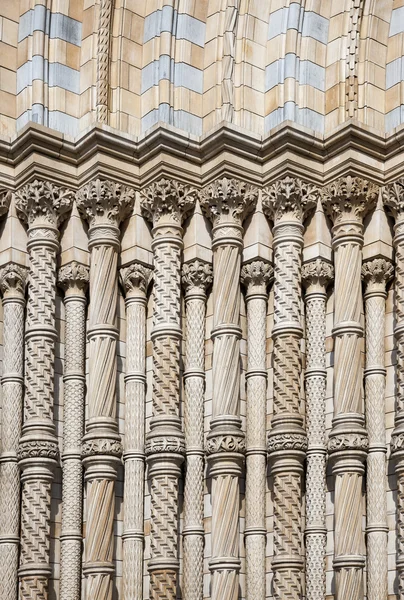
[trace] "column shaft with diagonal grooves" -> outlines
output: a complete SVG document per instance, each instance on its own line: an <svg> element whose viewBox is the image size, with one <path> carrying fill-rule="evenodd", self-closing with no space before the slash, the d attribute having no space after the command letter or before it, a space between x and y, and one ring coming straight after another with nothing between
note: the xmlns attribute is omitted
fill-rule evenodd
<svg viewBox="0 0 404 600"><path fill-rule="evenodd" d="M204 346L205 338L206 289L212 280L211 265L195 260L183 266L183 284L185 288L186 323L185 370L185 402L184 411L186 462L186 474L184 490L183 564L183 600L201 600L203 596L203 560L204 546L203 499L204 477L204 414L205 350Z"/></svg>
<svg viewBox="0 0 404 600"><path fill-rule="evenodd" d="M20 476L17 458L18 446L21 430L23 407L23 370L24 348L24 317L26 269L10 262L0 271L0 286L3 296L3 317L4 321L3 338L4 351L2 385L2 406L0 476L0 562L2 573L0 580L0 600L16 600L18 585L17 575L20 531Z"/></svg>
<svg viewBox="0 0 404 600"><path fill-rule="evenodd" d="M326 441L326 409L325 405L326 387L326 287L333 276L333 268L325 260L317 259L304 264L302 275L306 288L305 302L306 308L306 369L305 373L307 422L306 426L308 442L307 453L306 494L306 526L305 530L306 548L306 592L307 600L324 600L326 592L326 567L325 563L326 547L326 460L327 456Z"/></svg>
<svg viewBox="0 0 404 600"><path fill-rule="evenodd" d="M266 325L267 303L267 286L273 273L272 266L261 260L257 260L243 266L241 273L241 279L246 288L247 320L248 367L246 376L247 382L247 416L246 439L246 521L245 534L246 556L246 596L258 600L264 600L266 596L266 577L265 558L266 536L265 510L266 474L266 395L267 382L266 361Z"/></svg>
<svg viewBox="0 0 404 600"><path fill-rule="evenodd" d="M85 341L86 319L86 291L89 278L89 268L75 261L59 269L58 280L59 286L65 290L65 319L66 325L65 336L64 397L64 432L62 462L63 485L62 490L61 554L60 565L60 600L80 600L81 594L82 538L82 499L83 489L82 478L81 445L84 427L85 397Z"/></svg>
<svg viewBox="0 0 404 600"><path fill-rule="evenodd" d="M125 438L123 458L125 471L123 540L123 600L131 600L142 597L143 590L144 500L144 486L145 464L144 448L145 436L145 391L146 381L145 370L146 348L146 294L151 275L151 271L140 264L135 263L121 270L121 278L126 294L126 318L127 322L126 363Z"/></svg>

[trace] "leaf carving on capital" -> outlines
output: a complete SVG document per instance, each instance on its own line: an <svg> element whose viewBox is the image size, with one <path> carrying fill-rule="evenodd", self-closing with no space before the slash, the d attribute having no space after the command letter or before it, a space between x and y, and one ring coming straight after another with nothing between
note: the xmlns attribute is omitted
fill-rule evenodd
<svg viewBox="0 0 404 600"><path fill-rule="evenodd" d="M255 209L258 198L258 188L252 185L236 179L221 178L203 188L200 193L200 204L202 209L208 218L216 225L222 221L228 221L232 219L238 223L242 223L246 216Z"/></svg>
<svg viewBox="0 0 404 600"><path fill-rule="evenodd" d="M120 277L122 285L127 294L136 289L138 289L145 294L152 278L152 270L139 263L134 263L129 266L121 268L120 273Z"/></svg>
<svg viewBox="0 0 404 600"><path fill-rule="evenodd" d="M11 191L4 188L0 188L0 216L4 214L8 211L12 196L12 195Z"/></svg>
<svg viewBox="0 0 404 600"><path fill-rule="evenodd" d="M35 225L50 225L57 228L66 217L72 206L74 195L72 190L63 187L59 187L48 181L36 180L25 185L15 192L15 203L17 212L22 220L28 223L29 228Z"/></svg>
<svg viewBox="0 0 404 600"><path fill-rule="evenodd" d="M76 261L74 261L60 268L58 272L58 283L61 288L65 290L73 287L85 291L89 282L89 267Z"/></svg>
<svg viewBox="0 0 404 600"><path fill-rule="evenodd" d="M182 273L182 281L185 288L187 290L194 288L199 288L204 291L211 285L213 278L212 266L208 263L196 259L191 262L183 264Z"/></svg>
<svg viewBox="0 0 404 600"><path fill-rule="evenodd" d="M248 291L252 287L258 287L265 286L265 289L273 279L274 271L272 266L269 262L262 260L257 260L243 265L241 272L241 281Z"/></svg>
<svg viewBox="0 0 404 600"><path fill-rule="evenodd" d="M262 196L262 204L264 212L275 224L280 221L293 219L302 223L308 212L316 207L320 192L318 188L313 184L304 181L299 178L289 176L275 182L263 189Z"/></svg>
<svg viewBox="0 0 404 600"><path fill-rule="evenodd" d="M135 192L133 188L123 186L120 184L110 180L106 180L96 179L85 185L78 191L77 198L77 206L82 215L86 218L91 226L98 225L112 225L119 226L120 223L131 214L133 208L135 196Z"/></svg>
<svg viewBox="0 0 404 600"><path fill-rule="evenodd" d="M358 177L348 176L337 179L323 188L322 193L322 202L324 209L335 225L342 221L354 219L361 222L366 213L374 207L376 203L379 189L377 185L369 181Z"/></svg>
<svg viewBox="0 0 404 600"><path fill-rule="evenodd" d="M382 189L382 194L383 202L390 210L396 220L402 220L404 217L404 177L394 182L387 185Z"/></svg>
<svg viewBox="0 0 404 600"><path fill-rule="evenodd" d="M143 215L147 219L155 224L163 217L168 215L175 221L181 223L186 214L190 212L195 205L195 201L197 193L195 189L176 180L162 178L158 181L154 182L143 190L141 192L141 207Z"/></svg>
<svg viewBox="0 0 404 600"><path fill-rule="evenodd" d="M0 271L0 288L3 295L10 292L15 291L24 296L26 283L27 281L28 269L19 265L15 263L7 263Z"/></svg>
<svg viewBox="0 0 404 600"><path fill-rule="evenodd" d="M376 258L374 259L365 261L362 266L362 279L366 282L385 284L393 277L394 273L394 267L391 261L381 258Z"/></svg>
<svg viewBox="0 0 404 600"><path fill-rule="evenodd" d="M334 269L332 265L328 262L322 259L318 258L317 259L304 263L302 267L302 280L305 285L316 285L327 286L329 282L333 280L334 276Z"/></svg>

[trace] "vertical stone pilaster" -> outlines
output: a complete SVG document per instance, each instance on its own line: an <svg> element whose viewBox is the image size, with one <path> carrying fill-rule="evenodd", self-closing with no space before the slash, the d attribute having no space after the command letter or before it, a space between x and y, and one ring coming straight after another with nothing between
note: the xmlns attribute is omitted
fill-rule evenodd
<svg viewBox="0 0 404 600"><path fill-rule="evenodd" d="M203 596L204 521L203 493L204 483L204 395L205 373L205 335L206 291L212 281L212 269L210 265L196 259L183 265L182 280L185 290L186 324L185 369L184 374L185 395L184 412L186 463L186 474L184 490L183 566L183 600L201 600Z"/></svg>
<svg viewBox="0 0 404 600"><path fill-rule="evenodd" d="M145 456L144 452L145 436L145 397L146 377L145 372L146 350L146 315L147 291L152 275L152 271L139 263L134 263L120 270L121 280L126 294L125 298L127 327L126 350L126 367L125 438L123 457L125 470L123 540L123 600L131 600L143 597L143 569L144 521L144 490Z"/></svg>
<svg viewBox="0 0 404 600"><path fill-rule="evenodd" d="M303 463L307 446L306 434L303 428L303 416L300 411L301 397L301 372L302 368L300 344L303 332L301 320L301 273L304 217L310 209L315 208L318 193L315 187L295 178L288 177L274 183L263 191L263 210L274 223L273 231L274 267L274 326L272 334L274 342L274 413L271 430L268 437L268 449L274 483L273 495L274 501L274 522L273 595L276 600L299 600L303 593L303 567L302 488Z"/></svg>
<svg viewBox="0 0 404 600"><path fill-rule="evenodd" d="M150 600L175 600L177 592L177 576L179 568L178 543L178 481L184 456L184 436L181 425L179 392L181 324L180 319L182 231L181 223L184 215L194 206L195 194L192 189L176 181L161 179L142 191L141 206L146 217L153 222L154 284L154 321L152 334L153 352L153 412L145 448L151 492L151 530L150 534L151 556L148 566L150 577Z"/></svg>
<svg viewBox="0 0 404 600"><path fill-rule="evenodd" d="M241 280L246 289L247 321L247 356L248 366L246 375L247 387L246 465L246 520L245 535L246 557L246 597L258 600L266 600L266 570L265 559L266 537L265 509L266 475L266 394L267 382L266 359L266 342L267 288L270 281L273 277L273 267L265 260L256 260L242 266Z"/></svg>
<svg viewBox="0 0 404 600"><path fill-rule="evenodd" d="M111 600L114 573L113 556L114 539L113 526L115 503L114 487L122 450L116 417L116 384L117 370L116 347L118 336L116 321L118 285L117 261L120 244L119 223L132 211L134 192L112 181L103 181L96 179L80 189L77 196L77 208L89 221L89 248L91 253L90 274L90 311L88 332L89 354L88 418L82 446L82 454L87 486L87 516L85 546L85 560L83 570L86 580L85 597L92 600Z"/></svg>
<svg viewBox="0 0 404 600"><path fill-rule="evenodd" d="M81 596L82 536L82 496L83 492L82 477L81 446L84 427L85 401L85 342L86 320L86 292L89 280L89 268L75 261L59 269L58 284L65 292L64 300L66 329L65 334L64 395L64 432L62 460L62 507L60 571L60 600L80 600Z"/></svg>
<svg viewBox="0 0 404 600"><path fill-rule="evenodd" d="M336 574L336 600L342 600L348 597L359 598L363 596L363 570L365 563L365 549L362 528L362 485L368 442L364 414L361 356L361 340L363 329L360 321L362 306L361 271L363 239L363 217L375 204L377 193L376 186L360 178L348 176L340 179L327 186L323 192L323 206L333 222L333 242L335 269L335 313L333 334L335 339L334 354L334 418L328 448L335 481L335 534L334 567Z"/></svg>
<svg viewBox="0 0 404 600"><path fill-rule="evenodd" d="M213 298L214 310L212 335L213 345L213 411L207 442L208 463L212 482L212 556L209 566L212 574L211 600L237 600L239 592L239 478L242 473L245 449L244 435L241 430L241 421L239 413L240 362L240 280L243 220L247 213L255 206L258 194L255 188L237 180L223 178L204 188L201 194L201 207L213 221L213 265L214 269Z"/></svg>
<svg viewBox="0 0 404 600"><path fill-rule="evenodd" d="M20 540L20 475L17 459L18 445L21 434L23 407L24 313L27 270L14 263L9 263L0 270L0 288L3 296L4 342L4 355L2 383L2 408L0 474L0 563L1 567L0 588L0 600L16 600L18 588L18 559Z"/></svg>
<svg viewBox="0 0 404 600"><path fill-rule="evenodd" d="M29 267L27 317L25 339L26 360L25 377L24 420L18 453L22 487L21 514L21 545L19 574L20 580L20 598L28 600L46 600L48 596L48 581L51 571L49 560L50 544L50 524L51 486L59 456L59 451L53 418L54 368L54 353L56 336L55 319L56 275L56 257L59 246L59 225L62 217L71 208L73 193L48 182L36 181L17 190L15 197L17 210L22 219L28 221L28 239Z"/></svg>
<svg viewBox="0 0 404 600"><path fill-rule="evenodd" d="M326 595L326 567L325 563L326 551L326 461L327 457L326 436L326 409L325 405L326 391L326 349L325 345L326 331L326 287L333 277L333 267L326 261L319 258L303 264L302 279L306 289L305 299L306 313L306 368L305 373L306 395L307 466L306 477L306 526L305 530L306 548L306 600L324 600Z"/></svg>

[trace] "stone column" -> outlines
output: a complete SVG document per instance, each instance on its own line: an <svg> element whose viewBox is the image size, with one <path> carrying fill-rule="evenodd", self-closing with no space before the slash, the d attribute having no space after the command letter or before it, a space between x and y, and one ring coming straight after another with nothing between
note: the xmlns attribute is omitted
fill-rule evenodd
<svg viewBox="0 0 404 600"><path fill-rule="evenodd" d="M28 600L45 600L48 596L48 581L51 571L49 562L51 490L54 473L60 455L53 417L54 373L54 352L56 336L55 319L56 275L56 257L59 246L59 227L61 218L71 207L73 196L71 192L47 182L36 180L17 191L15 197L17 211L23 219L28 221L28 236L29 270L25 346L26 355L25 376L24 420L18 453L22 487L21 514L21 543L19 575L20 579L20 598Z"/></svg>
<svg viewBox="0 0 404 600"><path fill-rule="evenodd" d="M151 495L151 530L150 534L151 556L148 566L150 577L150 600L175 600L177 592L177 575L179 568L177 523L178 515L178 481L184 456L184 437L181 425L179 392L181 324L180 319L182 232L181 223L184 214L194 206L194 191L176 181L162 179L152 184L142 192L141 204L143 212L153 223L154 283L154 321L152 334L153 352L153 415L150 421L150 431L147 436L146 449Z"/></svg>
<svg viewBox="0 0 404 600"><path fill-rule="evenodd" d="M246 520L245 535L246 557L246 597L258 600L266 600L266 570L265 559L266 537L265 509L266 475L266 392L267 388L266 345L267 287L273 276L273 267L264 260L256 260L243 266L241 272L241 280L246 289L248 366L246 375L247 389L246 465Z"/></svg>
<svg viewBox="0 0 404 600"><path fill-rule="evenodd" d="M307 465L306 476L306 526L305 530L306 546L306 600L324 600L326 595L326 567L325 563L326 551L326 461L327 457L326 438L326 348L325 344L326 334L326 289L334 274L332 265L319 258L303 264L302 276L303 282L306 287L305 303L306 309L306 368L305 373L306 395Z"/></svg>
<svg viewBox="0 0 404 600"><path fill-rule="evenodd" d="M336 574L336 600L363 597L363 570L365 563L365 550L362 523L363 506L362 487L368 440L365 428L363 393L363 373L361 363L361 338L364 330L361 324L362 299L361 276L363 236L363 217L376 203L377 187L362 179L348 176L335 181L323 190L323 206L333 222L333 242L335 269L334 350L334 415L328 448L335 478L335 534L334 567Z"/></svg>
<svg viewBox="0 0 404 600"><path fill-rule="evenodd" d="M83 492L82 477L81 444L84 427L85 403L85 342L86 320L86 294L89 278L89 268L75 261L59 269L58 284L65 292L64 302L65 306L65 319L66 325L65 336L64 395L64 430L62 464L62 507L60 571L60 600L80 600L81 596L82 532L82 498Z"/></svg>
<svg viewBox="0 0 404 600"><path fill-rule="evenodd" d="M183 265L182 281L185 288L186 326L185 367L184 376L185 396L184 411L186 462L186 474L184 490L183 564L183 600L201 600L203 596L204 516L203 496L204 488L204 396L205 374L205 336L206 290L212 281L212 266L196 259Z"/></svg>
<svg viewBox="0 0 404 600"><path fill-rule="evenodd" d="M126 295L125 299L127 328L126 347L126 368L125 435L123 459L125 467L123 541L123 600L132 600L143 597L143 556L144 534L144 487L145 465L144 445L145 439L145 396L146 378L145 371L146 349L146 318L147 290L152 274L151 270L138 263L134 263L129 266L121 269L121 279Z"/></svg>
<svg viewBox="0 0 404 600"><path fill-rule="evenodd" d="M0 600L17 600L18 581L17 573L20 536L20 475L17 459L18 445L21 433L23 405L24 313L25 301L26 269L14 263L9 263L0 270L0 288L3 295L3 341L4 351L2 385L2 408L0 474L0 563L1 567L0 588Z"/></svg>
<svg viewBox="0 0 404 600"><path fill-rule="evenodd" d="M114 573L113 556L114 539L113 524L115 508L115 482L122 451L116 416L116 384L117 370L116 347L118 336L116 321L118 285L117 276L117 265L120 246L119 224L132 210L134 196L133 192L111 181L102 181L97 179L80 189L77 196L77 207L89 219L89 248L91 253L90 272L90 311L88 332L89 356L88 418L82 446L83 463L86 470L87 512L84 572L86 579L85 597L91 600L111 600Z"/></svg>
<svg viewBox="0 0 404 600"><path fill-rule="evenodd" d="M268 437L268 449L273 482L274 520L273 596L277 600L299 600L303 593L303 563L302 498L302 485L303 463L307 446L306 434L303 428L303 416L300 411L301 399L301 340L303 332L301 320L301 273L304 221L307 211L316 206L317 192L314 187L298 179L288 177L275 183L263 190L263 210L274 223L273 231L274 269L274 326L272 334L274 345L273 363L274 373L274 411L271 430Z"/></svg>
<svg viewBox="0 0 404 600"><path fill-rule="evenodd" d="M245 449L245 443L239 411L240 363L240 280L242 240L243 230L242 223L245 216L256 205L257 193L255 188L237 180L223 178L204 188L201 194L201 207L213 221L213 264L214 268L213 301L214 310L212 335L213 345L213 410L207 442L209 471L212 478L212 557L209 565L212 575L211 600L237 600L239 593L239 572L240 568L239 547L239 479L242 474Z"/></svg>
<svg viewBox="0 0 404 600"><path fill-rule="evenodd" d="M385 410L385 381L386 371L384 365L385 345L384 341L385 331L385 317L386 283L392 278L394 270L391 262L380 257L364 262L362 269L362 276L365 282L366 348L365 387L366 411L366 421L369 439L369 451L367 459L367 478L366 482L367 498L367 600L383 600L387 598L387 577L388 569L387 558L388 554L387 541L388 532L386 494L386 455Z"/></svg>

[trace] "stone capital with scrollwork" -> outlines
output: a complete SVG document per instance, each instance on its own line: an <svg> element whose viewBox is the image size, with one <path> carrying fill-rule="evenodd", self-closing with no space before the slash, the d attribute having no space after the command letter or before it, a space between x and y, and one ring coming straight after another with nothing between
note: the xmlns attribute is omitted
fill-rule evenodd
<svg viewBox="0 0 404 600"><path fill-rule="evenodd" d="M280 222L285 221L296 221L299 223L303 223L305 217L309 211L315 208L320 192L316 186L297 178L288 176L271 184L263 189L262 196L262 203L264 212L276 225Z"/></svg>
<svg viewBox="0 0 404 600"><path fill-rule="evenodd" d="M55 232L60 224L66 217L72 206L74 194L72 190L62 187L57 186L48 181L36 180L19 188L15 193L15 203L17 212L22 220L28 223L30 237L37 236L33 230L40 229L42 233L47 230L52 230L53 236L55 236Z"/></svg>
<svg viewBox="0 0 404 600"><path fill-rule="evenodd" d="M328 262L320 258L319 258L303 263L302 270L302 281L308 293L316 291L324 291L328 285L334 278L334 267Z"/></svg>
<svg viewBox="0 0 404 600"><path fill-rule="evenodd" d="M362 266L362 278L366 286L366 294L379 292L384 295L386 291L386 284L394 277L394 267L391 261L383 258L377 258L365 261Z"/></svg>
<svg viewBox="0 0 404 600"><path fill-rule="evenodd" d="M28 269L12 262L10 262L0 269L0 289L3 295L3 298L23 298L25 293L25 289L27 281Z"/></svg>
<svg viewBox="0 0 404 600"><path fill-rule="evenodd" d="M72 262L60 268L58 272L58 284L66 293L84 296L89 282L89 267L76 261L72 261Z"/></svg>
<svg viewBox="0 0 404 600"><path fill-rule="evenodd" d="M149 285L152 279L153 270L139 263L134 263L126 267L120 268L120 280L125 292L127 298L142 295L140 296L145 297Z"/></svg>
<svg viewBox="0 0 404 600"><path fill-rule="evenodd" d="M89 223L90 228L100 225L109 225L118 227L121 222L130 215L133 207L135 193L133 189L110 180L95 179L82 187L77 194L77 206L80 212Z"/></svg>
<svg viewBox="0 0 404 600"><path fill-rule="evenodd" d="M213 276L211 264L196 259L184 264L182 270L182 282L187 296L188 296L194 293L205 294L207 290L213 281Z"/></svg>
<svg viewBox="0 0 404 600"><path fill-rule="evenodd" d="M200 204L203 211L212 222L215 228L221 225L225 226L234 223L241 225L246 216L253 211L258 199L258 189L254 186L234 178L230 179L225 177L216 180L202 189L200 193Z"/></svg>
<svg viewBox="0 0 404 600"><path fill-rule="evenodd" d="M266 291L269 284L273 280L274 270L271 264L264 260L256 260L251 262L244 264L241 270L241 283L245 286L247 293L247 298L253 295L266 295Z"/></svg>
<svg viewBox="0 0 404 600"><path fill-rule="evenodd" d="M326 186L322 189L322 202L325 212L330 218L334 225L334 235L346 235L346 226L349 229L358 225L361 233L363 219L366 215L376 204L379 188L374 183L359 177L348 176L337 179Z"/></svg>
<svg viewBox="0 0 404 600"><path fill-rule="evenodd" d="M180 225L185 217L193 208L195 204L196 190L190 186L175 180L171 180L162 178L158 181L154 182L141 191L141 209L143 214L146 219L152 222L155 227L161 220L173 221Z"/></svg>

